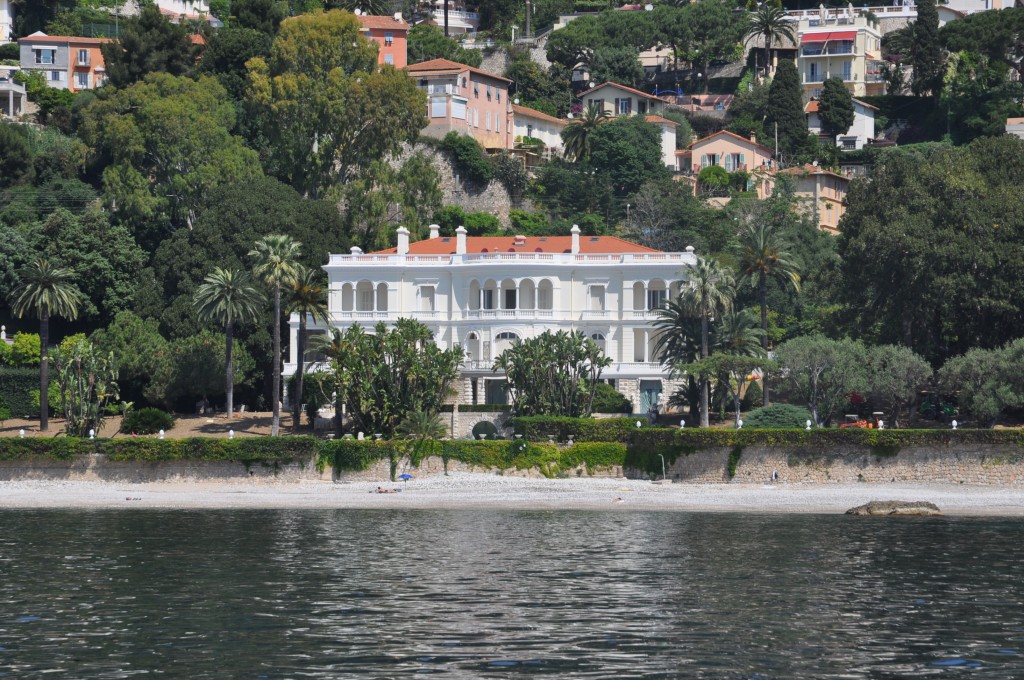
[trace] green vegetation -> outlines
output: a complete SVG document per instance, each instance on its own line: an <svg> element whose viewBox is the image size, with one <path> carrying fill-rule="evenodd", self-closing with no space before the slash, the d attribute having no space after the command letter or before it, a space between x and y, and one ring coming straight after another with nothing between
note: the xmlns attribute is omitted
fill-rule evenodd
<svg viewBox="0 0 1024 680"><path fill-rule="evenodd" d="M120 429L121 433L144 435L157 433L161 431L168 431L174 426L175 420L170 414L155 408L143 408L136 410L131 410L124 416Z"/></svg>
<svg viewBox="0 0 1024 680"><path fill-rule="evenodd" d="M805 426L806 421L811 420L811 413L804 408L794 405L777 403L754 410L744 416L744 428L761 429L800 428Z"/></svg>

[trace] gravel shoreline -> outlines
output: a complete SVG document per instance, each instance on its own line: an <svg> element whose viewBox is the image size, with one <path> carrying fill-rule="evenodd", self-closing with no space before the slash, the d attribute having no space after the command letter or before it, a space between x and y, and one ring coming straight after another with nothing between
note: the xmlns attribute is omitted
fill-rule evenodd
<svg viewBox="0 0 1024 680"><path fill-rule="evenodd" d="M425 477L404 483L248 480L236 482L183 480L147 483L35 480L0 482L0 508L28 508L309 509L341 508L356 509L417 509L496 508L526 510L556 509L784 513L839 513L872 500L932 501L947 515L1024 517L1024 488L930 484L891 484L821 485L799 484L655 484L649 481L605 478L541 479L467 473L456 473L446 476ZM401 490L395 493L375 493L378 487Z"/></svg>

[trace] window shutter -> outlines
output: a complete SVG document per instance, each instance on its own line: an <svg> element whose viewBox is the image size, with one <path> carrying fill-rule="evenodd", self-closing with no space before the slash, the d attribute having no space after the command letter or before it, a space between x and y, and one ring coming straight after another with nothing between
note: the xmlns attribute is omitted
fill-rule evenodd
<svg viewBox="0 0 1024 680"><path fill-rule="evenodd" d="M740 154L739 160L741 167L741 168L746 166L745 158L745 154Z"/></svg>
<svg viewBox="0 0 1024 680"><path fill-rule="evenodd" d="M706 154L702 154L701 157L701 167L707 167L708 163L708 159Z"/></svg>
<svg viewBox="0 0 1024 680"><path fill-rule="evenodd" d="M725 163L725 168L727 172L731 172L733 168L732 167L733 163L732 162L732 154L726 154Z"/></svg>

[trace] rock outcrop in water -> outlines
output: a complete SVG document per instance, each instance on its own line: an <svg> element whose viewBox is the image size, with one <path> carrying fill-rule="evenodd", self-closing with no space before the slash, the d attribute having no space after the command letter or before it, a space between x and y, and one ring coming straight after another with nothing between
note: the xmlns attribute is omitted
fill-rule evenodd
<svg viewBox="0 0 1024 680"><path fill-rule="evenodd" d="M929 516L942 515L939 509L934 503L923 501L895 501L872 501L866 504L847 510L845 514L862 516L871 515L894 515L917 516Z"/></svg>

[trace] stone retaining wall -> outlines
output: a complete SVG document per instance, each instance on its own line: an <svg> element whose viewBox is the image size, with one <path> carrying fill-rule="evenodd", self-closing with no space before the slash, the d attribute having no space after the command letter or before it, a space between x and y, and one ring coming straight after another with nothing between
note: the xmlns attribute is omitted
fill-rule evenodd
<svg viewBox="0 0 1024 680"><path fill-rule="evenodd" d="M545 478L537 468L522 470L509 469L505 470L491 467L470 465L462 462L451 460L447 466L447 473L473 473L526 478ZM390 482L390 464L388 460L380 460L368 469L361 471L343 471L335 476L335 480L341 482ZM411 474L414 478L441 475L446 473L443 459L439 457L426 457L420 461L419 467L413 467L407 458L400 461L396 470L396 477L404 473ZM587 471L583 465L563 472L563 476L582 477L619 478L624 476L622 466L613 466L607 469Z"/></svg>
<svg viewBox="0 0 1024 680"><path fill-rule="evenodd" d="M0 461L0 481L42 480L91 481L109 481L135 483L173 481L245 481L253 479L287 482L316 479L331 479L331 470L317 471L314 461L298 461L274 467L255 463L248 466L238 462L189 460L151 462L129 461L112 461L104 454L91 454L64 461L42 457L13 461Z"/></svg>
<svg viewBox="0 0 1024 680"><path fill-rule="evenodd" d="M737 465L735 477L730 481L727 471L729 457L733 449L726 447L704 450L688 455L681 455L667 470L668 477L679 482L718 483L760 483L770 481L775 471L778 483L849 483L918 482L959 483L971 485L1024 486L1024 450L1002 446L990 445L955 450L923 447L906 447L891 455L878 455L866 449L851 447L827 451L776 447L744 447ZM642 471L626 470L628 477L646 477Z"/></svg>

